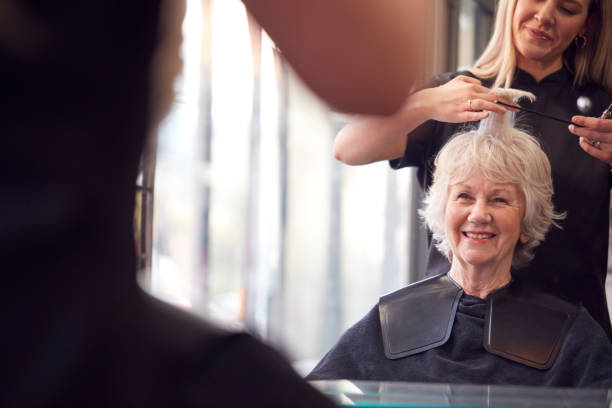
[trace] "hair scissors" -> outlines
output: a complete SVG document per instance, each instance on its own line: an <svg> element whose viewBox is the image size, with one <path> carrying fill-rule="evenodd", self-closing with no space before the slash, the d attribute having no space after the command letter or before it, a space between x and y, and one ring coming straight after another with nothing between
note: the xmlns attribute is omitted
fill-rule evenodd
<svg viewBox="0 0 612 408"><path fill-rule="evenodd" d="M493 102L507 107L508 107L535 114L544 117L561 122L567 124L572 124L578 127L582 127L582 126L566 120L550 115L537 111L529 109L519 106L512 105L496 100ZM599 118L604 119L612 119L612 102L606 110L605 109Z"/></svg>
<svg viewBox="0 0 612 408"><path fill-rule="evenodd" d="M612 119L612 102L605 111L604 109L604 111L600 117L602 119Z"/></svg>
<svg viewBox="0 0 612 408"><path fill-rule="evenodd" d="M535 114L543 117L561 122L569 125L572 124L578 127L583 127L570 121L563 119L537 111L526 108L505 103L495 99L494 103L495 103L508 107ZM612 108L612 106L608 109Z"/></svg>

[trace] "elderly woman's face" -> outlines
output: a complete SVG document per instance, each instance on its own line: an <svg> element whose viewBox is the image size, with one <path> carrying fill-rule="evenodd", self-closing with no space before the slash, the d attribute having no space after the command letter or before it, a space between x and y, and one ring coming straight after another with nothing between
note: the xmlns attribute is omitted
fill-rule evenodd
<svg viewBox="0 0 612 408"><path fill-rule="evenodd" d="M510 267L515 247L521 235L520 230L521 222L525 213L525 201L523 193L513 184L505 184L495 183L487 179L480 171L469 177L466 181L452 185L449 189L449 194L445 210L445 231L453 256L453 263L458 262L464 267L470 266L477 267Z"/></svg>
<svg viewBox="0 0 612 408"><path fill-rule="evenodd" d="M590 0L518 0L513 14L512 25L513 40L517 51L518 64L519 68L525 60L546 63L561 63L562 55L580 31L584 29L589 7Z"/></svg>

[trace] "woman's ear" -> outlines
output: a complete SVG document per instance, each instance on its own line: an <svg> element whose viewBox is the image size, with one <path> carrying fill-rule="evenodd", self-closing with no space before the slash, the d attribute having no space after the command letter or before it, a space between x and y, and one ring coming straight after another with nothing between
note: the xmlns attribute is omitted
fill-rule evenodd
<svg viewBox="0 0 612 408"><path fill-rule="evenodd" d="M530 241L531 238L526 234L525 233L521 233L519 237L520 242L523 244L525 244Z"/></svg>

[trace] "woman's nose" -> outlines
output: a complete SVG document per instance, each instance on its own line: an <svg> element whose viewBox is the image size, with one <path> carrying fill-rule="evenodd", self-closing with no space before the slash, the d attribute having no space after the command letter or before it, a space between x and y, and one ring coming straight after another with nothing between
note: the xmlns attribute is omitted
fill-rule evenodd
<svg viewBox="0 0 612 408"><path fill-rule="evenodd" d="M492 219L487 203L483 200L477 200L471 208L468 217L468 222L475 224L482 224L490 222Z"/></svg>
<svg viewBox="0 0 612 408"><path fill-rule="evenodd" d="M555 21L555 14L554 14L556 6L555 3L556 0L547 0L541 3L535 15L535 19L540 25L545 26L553 25Z"/></svg>

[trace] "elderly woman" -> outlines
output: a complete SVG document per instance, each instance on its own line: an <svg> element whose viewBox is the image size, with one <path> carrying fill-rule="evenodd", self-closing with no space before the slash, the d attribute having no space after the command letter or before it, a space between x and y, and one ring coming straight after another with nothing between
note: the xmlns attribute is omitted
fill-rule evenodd
<svg viewBox="0 0 612 408"><path fill-rule="evenodd" d="M597 387L612 387L612 346L603 330L583 307L541 292L513 277L512 271L524 266L533 258L533 250L543 239L550 226L564 216L555 212L551 200L553 192L549 159L533 137L512 127L510 115L492 114L477 130L457 135L442 148L436 158L433 184L429 190L421 214L432 231L435 244L451 263L449 272L416 283L381 298L379 303L360 321L346 332L309 375L308 379L340 379L464 383ZM533 95L518 90L496 90L499 96Z"/></svg>

